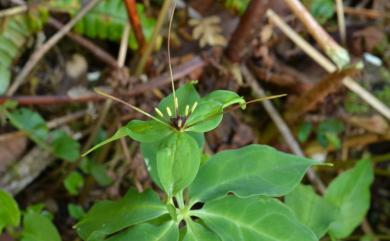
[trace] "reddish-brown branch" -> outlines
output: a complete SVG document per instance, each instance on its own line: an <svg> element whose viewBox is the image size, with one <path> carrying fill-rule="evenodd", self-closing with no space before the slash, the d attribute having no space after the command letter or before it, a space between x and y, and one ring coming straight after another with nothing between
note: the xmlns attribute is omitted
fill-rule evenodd
<svg viewBox="0 0 390 241"><path fill-rule="evenodd" d="M96 94L90 94L92 95L82 96L74 98L65 95L59 96L27 96L5 97L7 96L0 97L0 105L9 100L15 100L21 105L56 105L74 103L83 103L93 101L98 101L103 100L106 98ZM129 97L139 95L143 93L147 92L153 89L161 87L170 83L170 78L168 73L165 74L150 80L149 82L134 87L131 91L125 95ZM191 60L181 65L174 68L174 80L179 79L189 74L198 69L202 68L206 64L200 57L196 57Z"/></svg>
<svg viewBox="0 0 390 241"><path fill-rule="evenodd" d="M261 25L261 21L266 11L270 5L271 0L252 0L248 6L246 11L242 17L239 24L231 37L226 53L228 57L231 61L236 63L240 62L242 58L248 51L249 44L253 38L254 35Z"/></svg>
<svg viewBox="0 0 390 241"><path fill-rule="evenodd" d="M140 18L137 11L136 5L136 1L134 0L125 0L125 3L129 18L130 22L136 38L139 48L139 49L142 53L142 51L145 45L145 38L142 29Z"/></svg>

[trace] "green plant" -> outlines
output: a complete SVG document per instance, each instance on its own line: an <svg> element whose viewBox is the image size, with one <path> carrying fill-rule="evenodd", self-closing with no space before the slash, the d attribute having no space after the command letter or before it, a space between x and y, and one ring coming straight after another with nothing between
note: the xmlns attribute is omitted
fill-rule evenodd
<svg viewBox="0 0 390 241"><path fill-rule="evenodd" d="M38 113L26 108L20 108L16 109L16 104L7 101L6 104L0 106L0 115L4 115L9 121L11 125L23 132L32 140L41 147L49 151L58 158L73 162L80 157L80 144L76 141L64 131L60 130L55 130L49 133L49 129L43 117Z"/></svg>
<svg viewBox="0 0 390 241"><path fill-rule="evenodd" d="M250 1L248 0L225 0L225 6L230 9L237 11L238 11L239 14L243 14L247 7Z"/></svg>
<svg viewBox="0 0 390 241"><path fill-rule="evenodd" d="M334 241L335 240L348 237L363 219L369 208L370 200L370 186L373 181L373 172L370 160L364 159L356 163L355 167L345 172L332 181L322 197L316 194L311 187L305 186L299 186L291 193L286 196L285 202L296 214L299 220L308 227L315 232L318 238L322 237L328 232Z"/></svg>
<svg viewBox="0 0 390 241"><path fill-rule="evenodd" d="M308 9L310 9L311 14L313 15L320 24L324 24L325 23L334 16L335 12L335 5L333 0L303 0L303 2Z"/></svg>
<svg viewBox="0 0 390 241"><path fill-rule="evenodd" d="M192 82L183 86L160 102L153 116L129 104L125 104L151 118L146 121L134 120L118 130L112 137L95 146L85 155L107 143L127 136L141 143L141 148L150 176L165 194L162 200L152 189L140 194L131 188L121 200L97 202L75 227L82 240L107 240L111 241L130 240L190 241L197 240L245 241L270 240L318 240L328 232L332 238L343 238L349 235L361 221L369 207L369 189L373 176L370 160L361 161L352 169L341 175L332 182L323 197L316 195L312 189L298 185L307 169L317 163L312 160L283 153L267 146L259 145L251 145L235 150L222 151L201 162L204 133L217 127L221 121L225 109L237 103L244 109L247 103L234 92L217 90L201 98L196 91ZM274 198L286 195L286 205ZM355 199L359 200L356 207L354 203ZM111 96L115 100L125 103Z"/></svg>
<svg viewBox="0 0 390 241"><path fill-rule="evenodd" d="M36 9L31 9L27 14L23 14L11 16L0 20L0 95L4 94L8 87L10 82L11 76L11 68L13 63L21 54L28 40L33 33L42 28L43 24L47 18L47 11L43 8L38 8Z"/></svg>
<svg viewBox="0 0 390 241"><path fill-rule="evenodd" d="M308 140L312 132L315 132L316 136L316 140L325 148L331 146L338 150L341 146L341 141L339 135L344 131L344 127L342 122L336 119L326 119L328 120L321 121L315 130L310 122L304 122L299 126L298 131L298 137L299 141L303 143Z"/></svg>
<svg viewBox="0 0 390 241"><path fill-rule="evenodd" d="M244 109L246 104L245 100L233 92L221 90L215 91L201 98L196 91L193 83L188 83L162 100L156 109L155 117L133 106L129 105L152 119L147 121L133 120L119 130L109 139L94 147L91 151L111 141L127 136L141 143L141 147L151 178L166 194L162 201L151 189L143 193L138 193L132 189L119 201L103 201L96 203L86 215L75 227L82 240L167 240L216 240L285 240L289 237L293 240L317 240L315 234L298 220L292 211L274 197L280 197L292 191L298 184L309 167L317 163L314 161L280 152L270 147L259 145L252 145L236 150L223 151L211 157L201 164L201 157L205 132L215 129L221 122L225 108L238 103ZM184 222L185 226L179 225Z"/></svg>
<svg viewBox="0 0 390 241"><path fill-rule="evenodd" d="M25 212L21 212L16 202L10 194L0 189L0 235L4 227L8 229L8 233L15 237L19 237L18 241L19 240L24 241L61 241L61 238L56 228L52 222L51 223L50 216L47 212L43 210L44 205L35 205L28 208ZM17 228L20 224L23 218L23 229Z"/></svg>

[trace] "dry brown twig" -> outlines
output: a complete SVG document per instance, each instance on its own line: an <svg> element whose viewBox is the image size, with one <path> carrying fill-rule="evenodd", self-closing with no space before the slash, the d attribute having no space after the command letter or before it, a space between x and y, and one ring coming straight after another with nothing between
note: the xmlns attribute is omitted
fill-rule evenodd
<svg viewBox="0 0 390 241"><path fill-rule="evenodd" d="M0 18L8 17L10 16L19 14L27 11L28 9L29 8L25 5L21 5L19 6L18 6L10 8L3 10L0 11Z"/></svg>
<svg viewBox="0 0 390 241"><path fill-rule="evenodd" d="M267 15L272 22L298 46L322 67L327 71L331 73L335 72L338 68L328 59L324 56L316 49L312 46L304 39L299 35L280 18L276 13L271 10L267 10ZM343 78L343 83L347 88L355 93L361 97L365 101L381 114L390 120L390 109L384 104L380 101L374 96L366 90L350 77Z"/></svg>
<svg viewBox="0 0 390 241"><path fill-rule="evenodd" d="M347 42L346 35L346 28L344 11L343 0L336 0L336 8L338 23L339 32L341 40L344 46L345 46Z"/></svg>
<svg viewBox="0 0 390 241"><path fill-rule="evenodd" d="M70 21L59 31L55 34L46 42L31 55L30 58L22 70L16 77L8 90L6 94L8 96L12 96L23 83L26 79L33 69L46 53L66 35L80 19L86 15L90 10L100 2L100 0L91 0L82 8L74 18Z"/></svg>
<svg viewBox="0 0 390 241"><path fill-rule="evenodd" d="M337 43L318 23L311 14L310 14L299 0L284 0L290 8L296 17L298 17L305 26L307 30L313 37L320 46L324 51L333 61L339 67L341 68L350 63L350 58L348 52Z"/></svg>

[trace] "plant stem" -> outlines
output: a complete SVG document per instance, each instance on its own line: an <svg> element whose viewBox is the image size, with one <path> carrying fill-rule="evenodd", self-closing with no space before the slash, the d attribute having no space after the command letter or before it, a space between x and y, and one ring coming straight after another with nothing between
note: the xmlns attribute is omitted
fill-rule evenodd
<svg viewBox="0 0 390 241"><path fill-rule="evenodd" d="M140 76L142 74L147 61L149 58L152 52L159 34L163 25L166 16L169 10L172 0L165 0L163 5L160 11L156 25L153 31L153 33L150 41L146 46L145 50L142 55L140 60L136 68L135 74L136 76Z"/></svg>
<svg viewBox="0 0 390 241"><path fill-rule="evenodd" d="M177 202L180 209L185 208L184 199L183 191L180 191L175 197Z"/></svg>

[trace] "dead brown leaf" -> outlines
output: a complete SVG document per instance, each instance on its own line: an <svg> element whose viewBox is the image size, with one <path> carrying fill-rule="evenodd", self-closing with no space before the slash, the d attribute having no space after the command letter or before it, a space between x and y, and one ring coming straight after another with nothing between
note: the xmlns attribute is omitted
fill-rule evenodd
<svg viewBox="0 0 390 241"><path fill-rule="evenodd" d="M206 45L215 46L225 46L227 45L227 41L223 35L222 34L222 29L220 25L221 21L219 17L215 16L205 18L201 19L191 19L189 23L190 25L194 27L193 34L193 38L199 41L200 48L201 47L205 47Z"/></svg>
<svg viewBox="0 0 390 241"><path fill-rule="evenodd" d="M18 160L24 152L26 148L27 142L27 140L25 136L21 136L19 135L14 137L6 138L6 140L0 141L0 173L4 172L13 162Z"/></svg>

